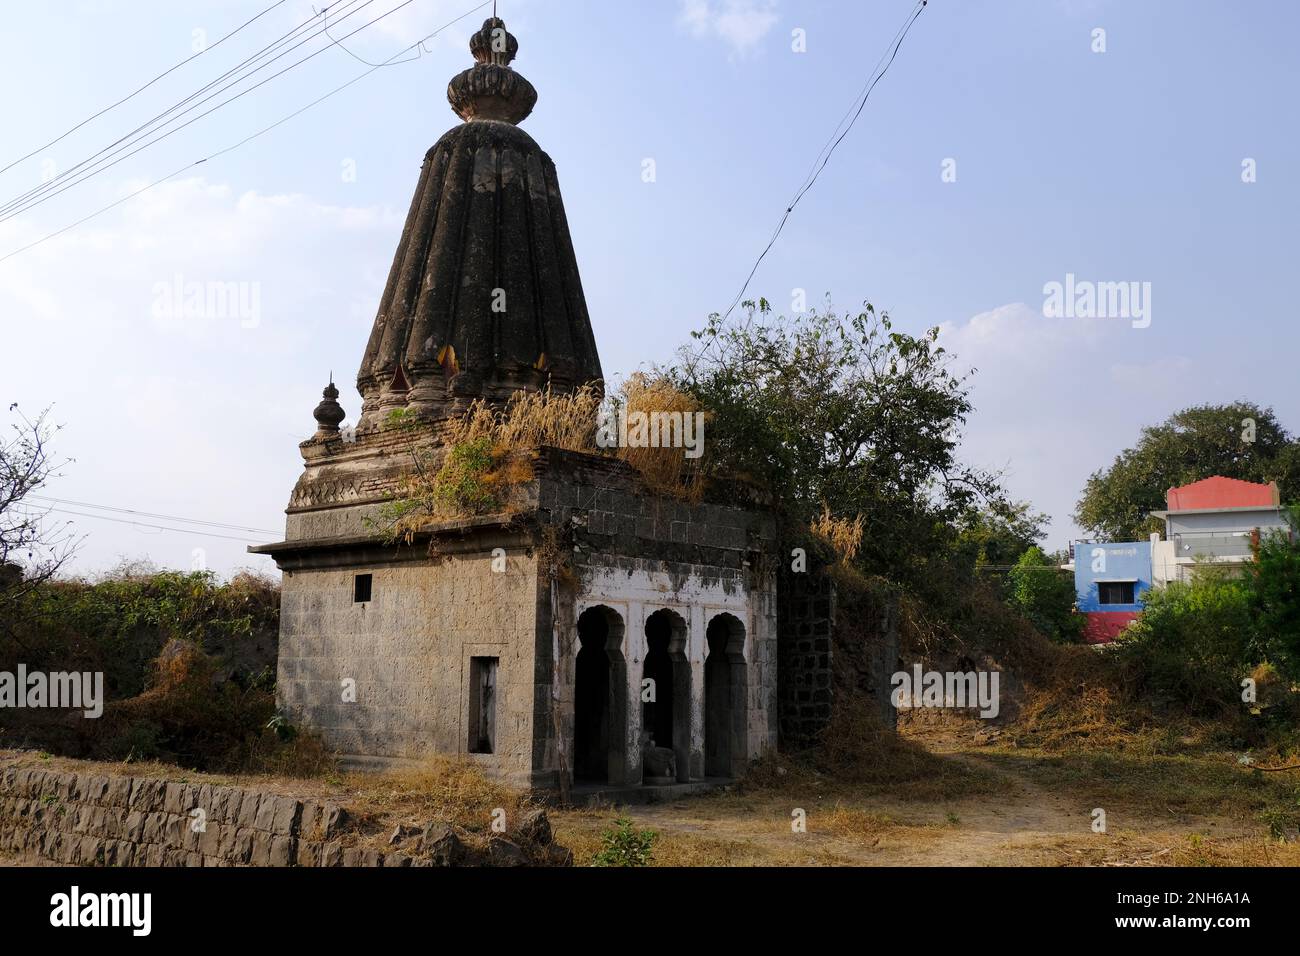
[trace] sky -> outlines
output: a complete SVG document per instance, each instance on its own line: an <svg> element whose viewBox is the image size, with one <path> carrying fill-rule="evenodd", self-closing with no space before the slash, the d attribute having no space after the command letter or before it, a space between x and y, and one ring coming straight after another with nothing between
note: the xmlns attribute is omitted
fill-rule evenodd
<svg viewBox="0 0 1300 956"><path fill-rule="evenodd" d="M958 370L974 369L962 460L1002 472L1011 494L1050 516L1050 549L1080 534L1070 517L1085 480L1155 423L1187 405L1245 399L1273 408L1286 428L1300 432L1299 331L1291 291L1300 207L1300 60L1294 56L1300 4L1157 0L930 0L860 117L794 213L748 289L788 315L801 292L808 304L856 310L868 300L909 333L936 327ZM473 8L469 0L374 0L343 21L347 0L335 0L329 40L319 35L243 84L185 115L186 120L319 49L309 60L36 208L0 215L0 402L60 423L54 454L70 460L43 491L84 539L71 570L89 576L139 558L164 567L275 571L270 559L246 554L246 543L277 540L321 390L333 372L351 422L360 405L353 383L425 150L458 120L445 101L446 80L471 64L466 41L491 10L479 9L418 47L415 42ZM910 0L500 0L499 12L521 44L514 66L539 89L539 104L523 126L555 160L604 370L613 377L668 360L711 313L728 307L806 173L914 7ZM285 0L225 42L216 41L271 6L273 0L53 0L6 5L0 72L5 101L0 167L38 151L0 174L0 203L23 194L117 140L316 14L312 4ZM1056 314L1046 306L1048 288L1077 283L1136 283L1143 316ZM194 166L391 58L399 59L235 150ZM184 303L192 284L238 292L195 315ZM190 57L156 83L47 148L43 145ZM238 531L128 514L133 511L260 530ZM109 211L15 255L11 254L119 200Z"/></svg>

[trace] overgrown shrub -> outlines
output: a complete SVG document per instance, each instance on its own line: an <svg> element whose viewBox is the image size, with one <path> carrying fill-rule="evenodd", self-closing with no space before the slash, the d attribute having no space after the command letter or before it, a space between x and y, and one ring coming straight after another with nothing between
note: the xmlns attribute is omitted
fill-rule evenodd
<svg viewBox="0 0 1300 956"><path fill-rule="evenodd" d="M125 565L96 579L51 581L32 591L9 619L0 622L0 668L10 670L21 661L30 670L104 672L106 697L116 700L142 693L153 662L170 640L192 641L219 660L222 673L238 681L248 681L268 666L274 667L279 621L279 585L274 579L244 572L223 583L211 572L160 571L144 565Z"/></svg>
<svg viewBox="0 0 1300 956"><path fill-rule="evenodd" d="M1247 582L1251 591L1251 603L1265 652L1275 659L1291 678L1300 680L1300 511L1293 505L1289 512L1290 528L1265 534L1255 551L1253 561L1247 568Z"/></svg>
<svg viewBox="0 0 1300 956"><path fill-rule="evenodd" d="M499 503L489 473L493 465L491 440L487 435L450 446L442 465L433 479L432 498L438 509L448 514L480 514L494 509Z"/></svg>
<svg viewBox="0 0 1300 956"><path fill-rule="evenodd" d="M103 716L88 720L79 712L44 709L0 710L0 746L35 746L67 756L117 760L162 760L201 770L316 773L333 762L314 735L286 733L287 725L275 719L274 676L280 592L275 580L243 573L224 583L208 572L159 571L139 566L125 566L94 581L50 581L30 593L15 618L0 622L0 670L13 671L20 662L30 671L104 673Z"/></svg>
<svg viewBox="0 0 1300 956"><path fill-rule="evenodd" d="M1085 620L1074 609L1076 595L1073 578L1052 566L1042 550L1034 546L1025 551L1008 574L1008 601L1018 610L1044 635L1059 643L1072 643L1078 640Z"/></svg>
<svg viewBox="0 0 1300 956"><path fill-rule="evenodd" d="M1194 713L1213 713L1240 706L1240 682L1264 656L1248 584L1219 568L1208 566L1198 569L1191 582L1172 582L1164 588L1147 592L1143 616L1120 635L1116 644L1138 690L1183 705Z"/></svg>
<svg viewBox="0 0 1300 956"><path fill-rule="evenodd" d="M391 414L387 426L404 429L410 434L410 467L375 523L389 539L409 538L430 522L464 516L512 511L521 506L515 492L534 476L527 456L540 447L617 457L634 467L650 491L695 502L702 496L704 475L700 462L686 458L683 447L603 447L597 440L598 430L619 411L684 415L702 411L698 402L663 377L638 374L631 376L618 392L607 397L595 386L585 385L571 391L515 391L502 408L478 399L463 416L446 422L436 441L415 415L400 410Z"/></svg>
<svg viewBox="0 0 1300 956"><path fill-rule="evenodd" d="M616 866L623 867L646 866L652 862L654 845L658 839L658 833L651 829L634 830L630 819L618 818L613 828L608 828L601 833L601 848L593 858L592 866Z"/></svg>

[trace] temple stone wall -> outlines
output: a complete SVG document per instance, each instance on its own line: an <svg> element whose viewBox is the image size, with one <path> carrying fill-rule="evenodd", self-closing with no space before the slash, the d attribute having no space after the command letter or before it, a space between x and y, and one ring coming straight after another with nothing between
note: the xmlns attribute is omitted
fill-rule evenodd
<svg viewBox="0 0 1300 956"><path fill-rule="evenodd" d="M822 570L796 572L786 569L779 575L779 675L780 742L783 748L794 749L809 746L830 722L834 690L832 633L836 622L836 593L834 580Z"/></svg>
<svg viewBox="0 0 1300 956"><path fill-rule="evenodd" d="M530 781L533 723L533 653L537 600L537 559L518 549L506 554L504 570L494 570L491 551L450 555L436 560L289 571L283 580L278 685L281 706L344 754L383 758L419 758L433 753L464 754L469 750L470 658L476 656L498 658L495 753L468 755L493 774L526 786ZM372 574L371 601L354 603L354 581L357 574ZM344 700L344 680L355 681L355 701Z"/></svg>
<svg viewBox="0 0 1300 956"><path fill-rule="evenodd" d="M545 605L538 635L538 698L537 785L554 786L560 767L571 769L575 694L575 663L580 646L576 621L585 610L602 605L615 613L623 629L621 652L626 668L621 693L625 694L625 778L611 783L641 783L641 684L646 651L646 622L661 609L671 610L685 627L685 654L689 668L689 746L678 756L679 780L705 777L707 627L716 616L728 615L743 628L744 694L740 700L743 753L733 753L734 773L777 744L777 630L776 577L768 562L775 540L775 523L767 510L748 504L688 503L645 492L619 463L555 454L542 470L536 499L550 521L572 533L571 582L562 582L543 595Z"/></svg>

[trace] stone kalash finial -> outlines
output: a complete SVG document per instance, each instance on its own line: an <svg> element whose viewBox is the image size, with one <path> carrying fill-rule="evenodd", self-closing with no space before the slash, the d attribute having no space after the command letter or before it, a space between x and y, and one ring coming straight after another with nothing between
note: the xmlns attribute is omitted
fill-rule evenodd
<svg viewBox="0 0 1300 956"><path fill-rule="evenodd" d="M340 430L339 426L346 416L346 413L337 400L340 394L332 380L322 393L323 399L316 407L313 413L318 427L313 439L317 441L326 440L339 436Z"/></svg>
<svg viewBox="0 0 1300 956"><path fill-rule="evenodd" d="M518 41L507 30L502 19L492 17L470 38L470 49L476 62L475 66L455 76L448 85L448 98L454 111L465 121L494 120L518 124L530 114L537 101L537 92L530 82L510 67L518 52Z"/></svg>

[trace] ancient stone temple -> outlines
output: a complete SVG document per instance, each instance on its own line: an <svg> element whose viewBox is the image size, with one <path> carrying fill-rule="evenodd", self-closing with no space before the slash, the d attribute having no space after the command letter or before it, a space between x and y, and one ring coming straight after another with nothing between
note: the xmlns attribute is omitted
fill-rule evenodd
<svg viewBox="0 0 1300 956"><path fill-rule="evenodd" d="M272 556L284 573L278 672L279 703L291 716L355 762L385 762L442 753L463 755L511 782L532 787L628 787L733 777L753 758L777 744L775 521L745 489L728 489L696 505L651 494L631 467L616 458L539 447L532 455L523 511L433 523L402 545L387 543L374 522L411 458L403 452L413 427L436 447L446 421L480 397L498 404L520 389L567 389L601 380L602 373L554 164L520 125L538 99L533 86L511 67L519 46L500 19L489 19L470 41L475 64L449 82L448 98L462 121L428 150L356 382L362 401L355 430L339 429L346 416L332 382L315 411L317 431L299 446L306 466L288 502L285 541L251 550ZM392 412L403 411L407 426L394 427Z"/></svg>

